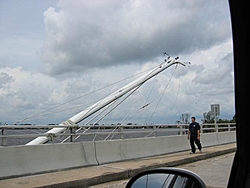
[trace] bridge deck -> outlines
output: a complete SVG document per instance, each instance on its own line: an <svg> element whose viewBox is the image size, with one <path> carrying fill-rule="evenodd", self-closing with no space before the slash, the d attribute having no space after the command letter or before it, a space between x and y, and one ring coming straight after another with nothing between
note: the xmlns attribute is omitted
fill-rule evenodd
<svg viewBox="0 0 250 188"><path fill-rule="evenodd" d="M57 187L63 188L70 187L87 187L93 185L121 179L126 179L134 175L139 172L143 171L147 169L162 167L170 167L177 166L208 158L214 157L220 155L236 151L236 143L228 144L204 148L202 153L198 153L190 155L189 151L179 152L159 156L121 162L111 163L104 165L88 167L80 168L69 170L30 176L8 179L0 180L0 188L11 187L19 188L42 187L48 187L52 188Z"/></svg>

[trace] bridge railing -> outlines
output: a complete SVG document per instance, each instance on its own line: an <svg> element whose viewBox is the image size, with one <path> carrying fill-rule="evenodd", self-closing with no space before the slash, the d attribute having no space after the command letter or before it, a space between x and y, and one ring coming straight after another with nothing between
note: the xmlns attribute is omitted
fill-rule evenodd
<svg viewBox="0 0 250 188"><path fill-rule="evenodd" d="M141 138L148 137L156 137L165 136L182 135L187 134L188 128L188 124L154 124L150 125L81 125L77 126L51 125L0 125L0 146L24 145L35 138L41 136L47 136L50 143L79 142L86 141L93 141L121 139ZM204 134L214 132L235 131L236 127L236 123L218 123L216 124L201 124L201 133ZM46 132L53 128L58 128L58 127L62 128L63 127L67 128L65 132L58 134L51 134Z"/></svg>

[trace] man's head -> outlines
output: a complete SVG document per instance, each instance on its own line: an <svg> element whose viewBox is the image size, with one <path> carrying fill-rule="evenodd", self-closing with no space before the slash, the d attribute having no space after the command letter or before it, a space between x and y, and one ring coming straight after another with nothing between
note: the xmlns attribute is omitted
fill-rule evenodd
<svg viewBox="0 0 250 188"><path fill-rule="evenodd" d="M191 121L194 123L196 119L195 117L191 117Z"/></svg>

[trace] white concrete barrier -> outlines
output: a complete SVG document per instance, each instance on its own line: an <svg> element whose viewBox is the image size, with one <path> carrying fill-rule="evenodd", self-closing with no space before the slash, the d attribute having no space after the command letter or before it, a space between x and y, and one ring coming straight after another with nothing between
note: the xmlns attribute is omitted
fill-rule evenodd
<svg viewBox="0 0 250 188"><path fill-rule="evenodd" d="M38 173L71 168L84 166L97 165L95 157L94 142L87 142L85 143L77 143L55 144L39 145L6 147L0 148L0 178L7 177L19 176L29 174L34 174Z"/></svg>
<svg viewBox="0 0 250 188"><path fill-rule="evenodd" d="M218 137L218 143L220 144L224 144L232 142L233 141L231 140L236 141L236 132L234 131L230 132L223 132L217 133Z"/></svg>
<svg viewBox="0 0 250 188"><path fill-rule="evenodd" d="M208 133L204 134L201 134L201 143L203 147L205 147L217 145L219 144L218 140L218 136L217 133Z"/></svg>
<svg viewBox="0 0 250 188"><path fill-rule="evenodd" d="M103 164L117 161L121 161L133 159L153 156L188 150L190 150L189 142L187 139L187 135L180 135L176 136L156 137L151 138L129 139L122 140L102 141L90 142L74 143L54 144L22 146L0 147L0 179L31 174L35 174L44 172L55 171L79 167ZM236 131L231 132L211 133L201 134L201 142L203 147L232 143L236 141Z"/></svg>
<svg viewBox="0 0 250 188"><path fill-rule="evenodd" d="M101 164L118 161L133 159L152 156L160 155L169 153L179 151L187 150L189 145L186 136L172 136L167 137L145 138L133 139L104 141L100 141L96 142L96 156L99 164Z"/></svg>
<svg viewBox="0 0 250 188"><path fill-rule="evenodd" d="M146 138L132 139L122 140L100 141L96 142L96 157L99 164L103 164L112 162L121 161L139 158L166 154L170 153L175 152L190 150L189 140L187 140L187 135L179 135L177 136L158 137L152 138ZM235 142L236 140L236 131L232 132L210 133L202 134L201 139L202 147L214 146L217 145Z"/></svg>

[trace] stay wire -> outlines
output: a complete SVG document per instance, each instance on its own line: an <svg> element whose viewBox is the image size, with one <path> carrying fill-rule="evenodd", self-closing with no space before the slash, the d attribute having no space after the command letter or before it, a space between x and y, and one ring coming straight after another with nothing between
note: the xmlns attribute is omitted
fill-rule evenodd
<svg viewBox="0 0 250 188"><path fill-rule="evenodd" d="M180 79L179 77L178 87L177 94L175 98L174 104L172 106L172 108L171 108L169 113L173 110L175 106L179 95L180 85ZM160 125L159 125L151 132L147 135L144 137L147 137L151 135L155 132L158 130L156 129L159 129L161 125L162 124L163 124L163 123L167 118L169 116L165 116L165 117L160 124ZM178 65L176 65L175 69L176 69Z"/></svg>
<svg viewBox="0 0 250 188"><path fill-rule="evenodd" d="M155 84L153 84L149 93L146 100L146 104L142 107L140 108L141 112L137 121L137 125L138 124L141 118L143 112L145 108L146 107L152 103L153 102L152 100L149 104L148 102L149 98L152 93L153 89L156 84L156 82L153 83ZM156 76L153 78L156 79Z"/></svg>
<svg viewBox="0 0 250 188"><path fill-rule="evenodd" d="M49 108L45 110L40 112L27 117L14 122L13 125L14 123L14 125L27 120L35 117L40 116L47 112L55 109L65 105L72 102L80 99L81 98L85 97L89 95L97 92L112 86L116 84L131 78L137 76L146 72L153 69L154 68L158 67L158 65L156 66L141 72L134 75L132 75L123 79L113 83L106 86L93 91L86 94L80 96L71 100L67 101L63 103L61 103L51 108Z"/></svg>
<svg viewBox="0 0 250 188"><path fill-rule="evenodd" d="M141 84L138 86L129 93L117 106L116 104L116 107L123 102L136 91L140 88L142 84ZM114 132L118 127L117 125L113 130L112 132ZM108 138L111 134L110 134L103 140L107 140ZM111 139L114 137L112 136L110 139Z"/></svg>
<svg viewBox="0 0 250 188"><path fill-rule="evenodd" d="M117 101L114 101L105 107L93 117L84 124L84 125L88 125L90 122L96 118L108 108L110 108L108 107ZM78 128L75 132L77 133L78 132L83 129L84 129L83 133L85 133L92 128L90 127L85 126L88 128L82 127ZM69 139L71 137L69 136L63 140L64 141L60 143L63 143ZM75 137L75 141L76 140L82 135L79 135Z"/></svg>
<svg viewBox="0 0 250 188"><path fill-rule="evenodd" d="M154 110L151 115L149 120L148 123L149 124L152 118L155 113L155 112L159 105L163 96L164 95L167 88L168 88L169 84L172 79L178 64L176 64L176 65L173 72L172 73L171 77L170 78L163 91L162 94L161 94L156 106L155 106Z"/></svg>
<svg viewBox="0 0 250 188"><path fill-rule="evenodd" d="M176 105L177 100L179 95L180 89L180 76L179 78L178 82L179 80L178 85L177 94L175 98L174 104L172 106L172 108L171 108L169 113L172 112L172 111ZM168 117L167 114L163 120L162 120L161 124L163 124L163 122L165 122Z"/></svg>
<svg viewBox="0 0 250 188"><path fill-rule="evenodd" d="M141 95L142 96L138 98L134 104L130 109L130 110L127 114L123 119L121 122L122 125L126 120L128 120L129 115L133 112L131 111L134 110L136 105L139 104L137 103L143 100L143 96ZM143 109L147 106L153 102L153 101L149 103L148 104L148 99L150 95L152 92L154 85L155 87L155 83L154 81L157 75L154 77L154 79L152 83L151 89L148 96L146 100L146 105L145 105L135 112L141 111L140 115L141 114L142 114ZM148 91L144 92L147 93L148 93ZM134 117L133 119L135 119Z"/></svg>
<svg viewBox="0 0 250 188"><path fill-rule="evenodd" d="M137 90L141 85L140 85L137 87L128 94L124 99L114 106L100 118L93 124L95 124L99 122L105 117L109 114L123 102ZM114 101L103 109L102 111L97 114L87 122L84 124L86 125L92 121L103 113L111 106L116 103L119 99L118 99ZM89 128L85 129L83 133L84 133L89 130L91 129L91 127L87 127ZM68 138L64 139L62 143L69 139L71 137L66 137ZM78 129L75 131L78 132L84 127L82 127ZM82 135L77 135L79 136L75 137L75 141L76 140ZM117 128L116 126L112 132L114 132ZM110 136L111 135L108 135L105 140Z"/></svg>

